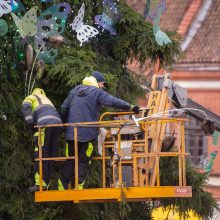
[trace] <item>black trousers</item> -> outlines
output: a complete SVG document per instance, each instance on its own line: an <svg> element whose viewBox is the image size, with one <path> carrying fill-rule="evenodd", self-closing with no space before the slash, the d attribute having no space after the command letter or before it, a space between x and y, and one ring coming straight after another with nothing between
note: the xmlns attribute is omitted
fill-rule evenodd
<svg viewBox="0 0 220 220"><path fill-rule="evenodd" d="M43 132L42 133L42 140L41 138L42 144L42 157L45 158L56 157L57 154L58 140L60 132L60 128L56 127L48 127L50 128L45 128ZM55 161L43 161L43 180L47 186L50 182L51 177L54 170L54 167ZM35 184L39 186L39 182L38 178L39 174L39 161L35 162ZM35 153L34 155L35 159L38 158L39 154L38 149L38 135L36 135L34 136L35 148Z"/></svg>
<svg viewBox="0 0 220 220"><path fill-rule="evenodd" d="M78 183L81 184L84 182L88 174L89 168L89 164L92 156L93 150L94 142L92 139L91 141L83 142L78 142ZM68 185L70 182L70 181L75 179L75 164L74 160L70 159L72 160L66 160L64 165L62 174L61 179L62 183L64 188L67 189ZM69 156L75 156L74 140L68 140L68 150Z"/></svg>

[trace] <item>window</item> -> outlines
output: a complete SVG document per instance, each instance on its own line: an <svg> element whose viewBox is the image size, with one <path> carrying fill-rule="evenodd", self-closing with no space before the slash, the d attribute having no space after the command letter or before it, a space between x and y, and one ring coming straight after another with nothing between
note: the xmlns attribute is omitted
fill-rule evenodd
<svg viewBox="0 0 220 220"><path fill-rule="evenodd" d="M185 132L186 136L185 138L186 152L190 152L188 153L192 154L188 157L187 158L191 161L193 165L197 166L201 166L202 165L205 158L207 157L208 139L201 130L201 127L202 123L195 119L191 117L190 118L190 122L186 123L186 128Z"/></svg>

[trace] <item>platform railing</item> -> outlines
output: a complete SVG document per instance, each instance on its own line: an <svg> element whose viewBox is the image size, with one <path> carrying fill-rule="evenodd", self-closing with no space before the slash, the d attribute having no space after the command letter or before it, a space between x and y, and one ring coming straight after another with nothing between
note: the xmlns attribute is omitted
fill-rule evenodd
<svg viewBox="0 0 220 220"><path fill-rule="evenodd" d="M78 127L91 127L98 128L102 127L113 128L120 128L126 122L132 122L129 120L124 120L123 122L120 120L116 120L114 121L92 122L72 123L57 124L43 125L36 126L38 129L39 136L38 137L39 158L34 160L39 162L39 166L40 186L40 193L43 189L42 183L43 171L43 161L47 161L51 160L58 161L69 160L71 159L75 161L75 188L77 188L78 184L78 134ZM43 158L42 155L42 129L52 127L67 127L70 126L74 128L74 142L75 156L69 157L61 157ZM103 158L101 157L94 157L93 159L103 160Z"/></svg>
<svg viewBox="0 0 220 220"><path fill-rule="evenodd" d="M185 156L190 155L185 152L184 122L188 119L180 118L160 118L141 122L140 125L144 134L143 139L135 140L131 140L133 145L137 147L143 146L144 152L139 153L135 152L127 154L121 151L121 134L120 129L125 126L135 124L132 119L124 120L103 121L105 116L114 115L127 115L133 113L127 112L113 112L102 114L100 121L94 122L71 123L61 124L54 124L50 125L38 126L39 137L38 141L39 149L39 158L34 161L39 161L40 188L40 192L44 191L42 185L43 167L43 161L50 160L60 161L63 160L74 160L75 178L75 190L78 186L78 127L111 128L118 128L117 140L110 140L105 141L102 147L102 156L94 157L91 159L96 160L100 160L102 163L102 188L106 188L106 161L111 159L112 156L106 155L106 148L112 148L112 150L117 142L118 149L118 154L121 158L125 156L130 156L131 160L124 161L120 160L118 164L113 166L113 184L114 182L114 176L115 178L114 168L118 169L118 187L123 187L122 168L124 164L130 164L133 168L133 182L135 187L140 186L138 178L138 173L137 160L140 158L145 158L146 165L152 158L156 158L156 163L154 173L152 174L156 176L156 186L159 187L160 185L160 178L159 161L161 157L178 157L179 173L179 186L186 186L186 179ZM62 157L44 158L42 156L42 129L52 127L66 127L70 126L74 128L74 134L75 156ZM157 132L158 124L162 124L165 123L178 123L179 142L178 151L174 152L161 152L159 145L160 140L158 139ZM155 147L155 152L149 152L149 145L148 147L149 138L153 138ZM155 124L155 129L153 137L149 137L149 132L148 127L153 124ZM148 170L147 171L145 187L154 186L149 184L148 175ZM113 188L117 186L113 186Z"/></svg>

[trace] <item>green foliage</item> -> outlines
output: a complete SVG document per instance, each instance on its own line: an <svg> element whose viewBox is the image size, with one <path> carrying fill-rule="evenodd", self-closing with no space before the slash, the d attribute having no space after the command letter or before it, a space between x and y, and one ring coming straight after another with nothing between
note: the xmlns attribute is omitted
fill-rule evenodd
<svg viewBox="0 0 220 220"><path fill-rule="evenodd" d="M15 48L13 37L15 33L13 30L14 26L9 14L2 17L7 20L11 29L8 35L0 39L0 66L2 70L0 77L0 124L1 128L0 137L0 164L1 170L0 175L1 179L0 188L0 218L9 220L34 219L38 220L55 219L93 219L102 220L133 219L151 219L151 208L149 204L145 202L139 203L127 203L125 198L122 203L94 204L53 203L35 204L33 194L27 192L27 188L33 184L33 146L31 133L27 130L23 119L20 112L20 108L24 95L24 82L25 76L20 66L24 51L21 51L19 57L15 57ZM58 109L69 91L74 86L80 83L84 77L88 75L94 70L98 70L104 73L107 80L110 84L108 91L112 94L122 98L132 103L135 103L135 98L143 93L136 81L125 67L128 59L137 59L140 63L144 63L146 59L150 59L153 64L159 57L161 65L170 65L175 57L180 56L179 36L175 33L167 33L173 43L169 45L161 47L156 44L152 30L152 25L144 22L143 18L132 10L124 3L120 1L120 8L123 14L122 18L117 26L118 35L114 37L110 36L107 32L94 39L79 48L79 43L70 31L70 26L65 33L66 43L65 47L59 51L59 56L54 65L47 66L45 77L36 83L36 86L43 86L47 94L52 100ZM184 215L190 207L198 214L205 217L212 215L213 209L217 205L210 195L204 192L201 188L204 184L205 179L188 168L189 183L193 184L193 190L197 202L202 205L198 208L189 198L189 203L184 199L163 200L164 207L167 207L174 204ZM85 0L86 10L85 20L88 20L88 25L93 23L93 17L97 14L101 14L102 8L101 0ZM92 164L90 178L86 181L87 187L100 186L99 180L101 169L100 163L96 162ZM79 0L67 0L72 6L74 13L68 19L68 24L72 21L83 1ZM35 1L23 0L24 5L30 8L35 4L39 6L38 12L47 8L51 4L41 4L40 1ZM164 180L170 180L170 170L163 170L165 176ZM8 119L5 121L1 118L5 113ZM176 181L174 175L172 181ZM62 1L55 0L57 3Z"/></svg>
<svg viewBox="0 0 220 220"><path fill-rule="evenodd" d="M212 217L215 209L219 210L218 205L216 201L209 192L204 191L203 187L206 186L206 182L209 176L205 173L200 173L196 172L195 168L192 167L190 163L186 163L186 183L188 186L192 186L192 198L172 198L164 199L160 200L163 207L174 210L178 211L184 218L187 217L187 213L191 210L197 215L201 217L206 219ZM161 185L177 185L179 180L178 173L178 158L160 158L160 171Z"/></svg>
<svg viewBox="0 0 220 220"><path fill-rule="evenodd" d="M92 70L96 69L96 62L95 64L96 55L92 50L78 47L74 47L76 48L65 48L61 49L60 53L59 58L56 63L51 69L51 67L47 68L49 69L47 77L45 80L45 86L52 85L52 91L56 91L57 94L67 93L70 89L76 85L81 83L82 79L87 75L92 72Z"/></svg>
<svg viewBox="0 0 220 220"><path fill-rule="evenodd" d="M172 65L174 57L180 57L181 51L179 44L180 40L179 34L172 32L167 32L168 36L172 39L172 44L169 44L162 47L158 45L155 40L151 24L145 22L142 16L136 13L124 3L121 3L120 11L124 14L120 21L117 25L118 35L115 37L103 36L101 40L98 43L97 47L102 51L107 51L115 59L121 62L121 63L125 63L129 59L133 60L134 59L138 60L141 64L145 63L147 59L151 60L152 64L155 63L159 58L161 66Z"/></svg>
<svg viewBox="0 0 220 220"><path fill-rule="evenodd" d="M0 213L6 213L10 216L19 216L26 215L27 211L25 207L30 201L26 192L26 189L29 184L31 184L32 176L32 162L30 156L30 152L32 152L32 145L30 140L28 131L25 128L23 120L21 116L20 109L22 93L22 87L21 80L19 83L19 78L16 72L12 71L3 76L0 82L1 93L0 94L1 105L0 108L0 115L2 118L2 114L6 114L7 120L5 121L0 119L1 132L0 133L0 162L1 170L0 175L1 179L0 188Z"/></svg>

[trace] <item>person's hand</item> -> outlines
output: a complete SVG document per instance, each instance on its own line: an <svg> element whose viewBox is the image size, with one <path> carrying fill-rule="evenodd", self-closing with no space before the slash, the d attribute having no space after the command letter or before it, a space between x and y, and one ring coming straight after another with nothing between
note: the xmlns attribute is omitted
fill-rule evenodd
<svg viewBox="0 0 220 220"><path fill-rule="evenodd" d="M131 105L131 109L130 110L134 112L136 114L138 114L140 110L139 111L139 106L135 105Z"/></svg>

